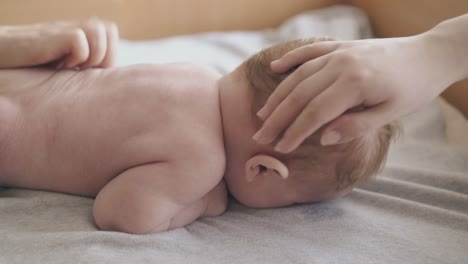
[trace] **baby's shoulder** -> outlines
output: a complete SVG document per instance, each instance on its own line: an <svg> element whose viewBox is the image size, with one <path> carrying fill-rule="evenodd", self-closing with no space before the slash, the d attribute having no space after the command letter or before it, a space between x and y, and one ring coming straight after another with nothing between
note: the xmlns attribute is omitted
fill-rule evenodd
<svg viewBox="0 0 468 264"><path fill-rule="evenodd" d="M217 82L221 75L209 67L186 63L172 63L170 64L139 64L111 69L107 72L106 84L111 83L121 87L128 87L133 92L147 92L160 94L163 96L176 96L177 99L183 98L203 98L206 93L209 94L217 91Z"/></svg>
<svg viewBox="0 0 468 264"><path fill-rule="evenodd" d="M222 75L213 68L203 65L191 63L170 63L168 64L159 64L162 66L169 72L180 75L184 75L188 77L201 79L209 81L214 81L218 80Z"/></svg>
<svg viewBox="0 0 468 264"><path fill-rule="evenodd" d="M116 76L128 78L134 80L140 78L150 78L162 80L170 79L173 81L185 81L197 79L197 80L212 81L217 81L221 76L218 72L211 68L206 66L187 63L171 63L167 64L138 64L115 68L109 71Z"/></svg>

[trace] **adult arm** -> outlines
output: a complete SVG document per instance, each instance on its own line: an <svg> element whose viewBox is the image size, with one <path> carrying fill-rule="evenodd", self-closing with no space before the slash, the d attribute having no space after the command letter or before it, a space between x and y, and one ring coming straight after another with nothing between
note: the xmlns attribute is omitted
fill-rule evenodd
<svg viewBox="0 0 468 264"><path fill-rule="evenodd" d="M379 37L398 37L415 35L426 31L445 20L468 13L468 1L462 0L446 0L442 1L436 0L413 0L409 1L405 0L380 1L370 0L345 0L343 3L352 5L363 9L368 15L375 34ZM452 85L443 92L442 96L455 106L468 118L468 80L463 80Z"/></svg>
<svg viewBox="0 0 468 264"><path fill-rule="evenodd" d="M283 136L275 148L281 152L290 152L299 146L303 140L324 126L321 137L322 144L327 145L347 142L411 112L433 99L450 85L467 77L468 71L468 14L441 23L429 31L419 35L410 37L369 40L314 43L290 52L272 64L272 70L282 74L297 65L302 65L280 84L258 114L264 121L263 128L253 137L260 143L266 144L272 142L284 131Z"/></svg>
<svg viewBox="0 0 468 264"><path fill-rule="evenodd" d="M118 41L118 30L115 24L97 19L90 19L82 22L60 22L12 26L0 26L0 69L5 68L12 68L36 66L50 64L58 68L78 68L101 67L110 67L114 63L117 43Z"/></svg>

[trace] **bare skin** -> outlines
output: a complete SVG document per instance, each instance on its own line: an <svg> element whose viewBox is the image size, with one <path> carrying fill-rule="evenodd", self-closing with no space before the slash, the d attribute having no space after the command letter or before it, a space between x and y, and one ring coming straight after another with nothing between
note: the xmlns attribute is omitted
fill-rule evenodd
<svg viewBox="0 0 468 264"><path fill-rule="evenodd" d="M344 2L362 9L369 15L371 24L377 36L382 38L410 36L419 34L429 30L440 22L468 13L468 1L456 0L435 1L417 0L407 1L403 0L385 1L363 0L346 0ZM452 85L441 94L445 99L460 110L467 118L468 116L468 80L466 79Z"/></svg>
<svg viewBox="0 0 468 264"><path fill-rule="evenodd" d="M93 208L94 219L99 229L141 234L160 232L187 225L203 216L215 216L224 212L227 205L227 188L233 191L234 196L246 205L256 207L276 207L307 201L308 197L299 197L289 183L288 171L270 147L257 144L251 139L256 127L251 112L251 93L244 79L245 73L240 68L222 77L211 69L185 64L141 65L119 68L57 71L49 66L65 69L111 67L115 57L115 34L99 20L83 23L51 23L0 30L0 50L9 56L0 73L0 182L0 186L36 189L96 197ZM17 69L39 64L43 67Z"/></svg>
<svg viewBox="0 0 468 264"><path fill-rule="evenodd" d="M213 216L221 214L225 210L227 202L225 185L222 179L225 162L218 94L216 83L219 76L210 70L190 65L144 65L115 69L102 69L114 66L119 31L114 23L93 18L83 21L69 21L20 26L0 27L0 54L2 58L0 76L0 175L0 186L6 186L62 192L96 198L93 210L96 223L100 229L136 233L152 233L173 229L190 223L202 216ZM54 69L90 69L85 71L58 71ZM201 97L192 100L194 92ZM36 69L26 68L31 66L42 66Z"/></svg>
<svg viewBox="0 0 468 264"><path fill-rule="evenodd" d="M117 42L119 38L118 27L112 22L94 18L82 21L61 21L20 26L0 26L0 35L0 68L13 68L43 65L53 66L62 69L101 67L106 68L112 66L115 60L115 55L117 51Z"/></svg>
<svg viewBox="0 0 468 264"><path fill-rule="evenodd" d="M155 233L187 225L202 216L220 215L226 208L226 187L239 202L252 207L269 208L325 199L318 194L300 192L295 177L289 177L288 163L284 163L284 157L269 144L259 144L252 139L257 127L257 119L252 114L252 90L247 82L245 68L241 67L222 77L211 70L192 65L142 65L113 69L92 69L84 71L59 71L44 69L3 70L0 74L0 150L0 185L60 192L96 197L93 209L95 221L100 229L133 233ZM102 62L102 58L113 57L112 45L101 43L105 38L91 34L80 24L60 30L66 38L77 37L69 32L85 32L88 45L78 45L72 40L63 41L62 37L50 39L46 41L12 31L16 42L43 45L36 55L16 56L3 68L12 68L35 65L39 56L51 46L57 45L59 52L40 60L41 64L62 61L65 68L71 67L66 61L79 59L79 68L112 66ZM312 177L310 184L319 189L336 190L335 180ZM23 50L13 45L12 53L22 54ZM42 28L47 33L50 29L50 25ZM87 56L77 56L73 54L87 54ZM0 52L2 40L0 35Z"/></svg>
<svg viewBox="0 0 468 264"><path fill-rule="evenodd" d="M103 230L116 230L133 233L159 232L185 225L204 215L217 215L223 212L226 206L226 192L223 181L225 160L218 92L216 86L218 75L210 71L189 65L143 65L107 70L95 69L83 71L56 71L39 69L0 71L0 82L4 91L1 104L4 114L2 123L9 125L3 127L2 158L0 162L1 185L7 186L46 190L95 197L94 214L97 225Z"/></svg>
<svg viewBox="0 0 468 264"><path fill-rule="evenodd" d="M283 82L258 114L265 122L262 129L253 137L260 143L267 144L277 140L276 150L285 153L291 152L298 147L305 138L322 128L321 143L325 145L345 143L362 136L390 121L394 120L414 111L443 92L443 96L466 115L468 115L468 89L468 68L466 55L468 18L468 2L455 0L443 1L395 1L349 0L343 2L363 9L370 17L371 23L375 32L381 39L361 40L324 43L301 48L289 53L271 65L273 71L280 73L288 71L293 66L301 65L296 72ZM346 111L360 106L362 111Z"/></svg>
<svg viewBox="0 0 468 264"><path fill-rule="evenodd" d="M273 147L259 144L252 140L257 125L251 110L253 91L247 83L244 65L223 77L209 69L190 64L165 64L161 65L139 65L120 68L57 71L48 69L17 69L0 71L0 124L4 125L0 131L0 186L35 189L96 197L93 208L94 219L99 229L141 234L161 232L184 226L203 216L215 216L224 212L227 205L227 189L244 205L260 208L268 208L320 200L314 192L307 194L299 191L294 178L289 177L289 170ZM317 178L314 187L335 190L334 180L327 181Z"/></svg>

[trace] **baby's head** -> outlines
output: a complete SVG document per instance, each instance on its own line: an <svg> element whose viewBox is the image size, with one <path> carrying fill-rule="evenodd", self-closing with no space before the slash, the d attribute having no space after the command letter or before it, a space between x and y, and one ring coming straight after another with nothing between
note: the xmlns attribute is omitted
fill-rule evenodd
<svg viewBox="0 0 468 264"><path fill-rule="evenodd" d="M296 151L286 154L275 152L272 145L260 145L251 139L253 134L260 128L262 124L255 114L264 104L271 93L275 90L279 83L287 77L290 72L285 74L277 74L271 71L270 62L279 58L287 52L296 48L316 42L330 40L325 38L316 38L286 42L266 49L254 55L232 72L221 79L219 83L227 162L225 178L231 194L242 203L254 207L270 207L285 206L291 204L332 199L346 194L354 187L377 173L384 164L391 139L395 133L396 124L388 124L375 131L370 131L367 135L344 144L332 146L321 146L320 141L320 131L307 138Z"/></svg>

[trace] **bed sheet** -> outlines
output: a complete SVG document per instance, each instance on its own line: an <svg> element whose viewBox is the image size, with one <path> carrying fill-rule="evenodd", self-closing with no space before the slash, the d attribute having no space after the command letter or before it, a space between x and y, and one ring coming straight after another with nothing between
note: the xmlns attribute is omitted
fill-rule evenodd
<svg viewBox="0 0 468 264"><path fill-rule="evenodd" d="M97 231L91 216L92 199L62 194L18 189L0 189L0 263L282 263L468 263L468 162L462 146L466 146L462 131L468 127L466 120L445 102L440 100L432 103L420 111L401 120L405 132L391 148L387 165L378 177L338 200L292 206L283 208L258 210L247 208L232 200L228 211L220 217L202 219L186 227L155 235L135 235ZM186 61L214 67L222 73L232 70L249 55L270 44L296 38L327 35L340 39L369 38L372 34L366 16L358 10L350 7L338 6L322 10L307 12L290 19L278 28L247 32L213 33L179 37L155 41L137 42L121 41L118 65L138 63L160 63Z"/></svg>

